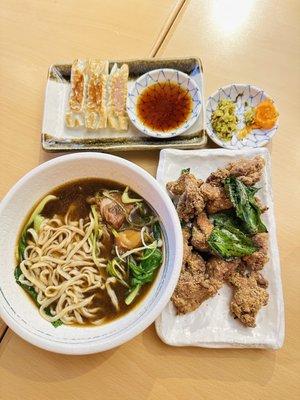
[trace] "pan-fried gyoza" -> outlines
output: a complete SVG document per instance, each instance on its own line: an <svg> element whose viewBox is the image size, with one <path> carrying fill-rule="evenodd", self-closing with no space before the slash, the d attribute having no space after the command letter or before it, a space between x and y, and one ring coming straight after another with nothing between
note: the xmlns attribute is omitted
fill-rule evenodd
<svg viewBox="0 0 300 400"><path fill-rule="evenodd" d="M68 106L65 116L65 123L68 128L73 128L84 127L88 130L94 131L108 127L117 130L124 131L128 129L128 118L126 110L127 89L129 70L128 65L124 64L119 67L116 62L112 67L109 74L109 62L96 59L88 60L75 60L71 69L71 76L70 80L71 84Z"/></svg>

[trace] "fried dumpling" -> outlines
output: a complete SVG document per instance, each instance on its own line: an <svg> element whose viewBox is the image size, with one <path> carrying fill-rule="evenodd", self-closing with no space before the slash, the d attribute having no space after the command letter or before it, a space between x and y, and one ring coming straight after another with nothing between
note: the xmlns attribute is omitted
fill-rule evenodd
<svg viewBox="0 0 300 400"><path fill-rule="evenodd" d="M109 75L108 82L108 120L109 126L114 129L121 130L128 130L128 119L126 110L127 88L128 76L129 72L128 65L124 63L119 69L115 63Z"/></svg>
<svg viewBox="0 0 300 400"><path fill-rule="evenodd" d="M68 109L65 118L66 126L72 128L77 127L84 126L84 115L86 84L87 77L85 73L86 69L86 61L82 60L75 60L72 65L71 74L71 89L69 98Z"/></svg>
<svg viewBox="0 0 300 400"><path fill-rule="evenodd" d="M108 61L89 60L87 67L87 74L89 78L87 85L87 95L85 111L85 125L87 129L95 130L107 127L107 109L106 105L107 91L108 67Z"/></svg>

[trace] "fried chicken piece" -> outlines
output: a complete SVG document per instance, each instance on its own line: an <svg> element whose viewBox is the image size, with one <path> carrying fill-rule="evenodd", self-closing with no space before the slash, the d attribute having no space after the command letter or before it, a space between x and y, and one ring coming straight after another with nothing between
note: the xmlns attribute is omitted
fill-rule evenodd
<svg viewBox="0 0 300 400"><path fill-rule="evenodd" d="M240 177L239 178L244 184L248 186L252 186L260 180L261 178L265 162L264 158L260 156L257 156L252 159L242 159L236 162L229 164L230 176Z"/></svg>
<svg viewBox="0 0 300 400"><path fill-rule="evenodd" d="M220 188L211 184L205 182L201 185L200 190L200 191L205 200L206 201L215 200L220 194Z"/></svg>
<svg viewBox="0 0 300 400"><path fill-rule="evenodd" d="M177 211L180 219L187 222L194 218L198 214L202 212L205 206L204 200L200 190L203 181L196 179L194 175L187 173L180 176L177 181L167 183L167 188L172 194L176 196L180 196L177 203Z"/></svg>
<svg viewBox="0 0 300 400"><path fill-rule="evenodd" d="M217 256L212 256L208 261L206 265L208 275L221 282L223 282L229 278L239 265L241 261L239 257L231 261L226 261L221 258Z"/></svg>
<svg viewBox="0 0 300 400"><path fill-rule="evenodd" d="M230 176L234 176L239 178L245 185L249 186L253 185L259 181L262 175L263 169L265 162L261 156L257 156L252 159L242 159L232 163L229 163L224 169L220 169L210 174L210 175L205 182L209 183L214 186L221 186L226 178Z"/></svg>
<svg viewBox="0 0 300 400"><path fill-rule="evenodd" d="M180 176L176 181L172 181L167 183L166 186L167 189L172 195L177 196L182 195L186 190L189 185L200 187L201 186L203 182L201 179L197 179L193 174L188 173L184 173L180 175Z"/></svg>
<svg viewBox="0 0 300 400"><path fill-rule="evenodd" d="M189 259L186 262L182 269L178 283L172 297L173 303L177 310L177 314L185 314L194 310L199 307L202 302L217 292L218 288L216 288L210 284L209 280L206 279L205 274L206 267L205 266L205 262L199 254L195 252L191 252Z"/></svg>
<svg viewBox="0 0 300 400"><path fill-rule="evenodd" d="M239 259L229 262L227 262L218 257L214 256L206 263L198 253L192 251L183 266L178 283L172 297L172 300L177 310L178 314L185 314L196 309L207 299L214 296L222 286L225 280L237 267L240 261Z"/></svg>
<svg viewBox="0 0 300 400"><path fill-rule="evenodd" d="M259 249L259 250L250 255L246 256L245 255L242 259L246 266L254 271L257 271L263 269L264 265L268 262L269 259L268 254L268 233L258 233L252 237L252 239L254 243Z"/></svg>
<svg viewBox="0 0 300 400"><path fill-rule="evenodd" d="M223 187L214 186L208 183L203 183L200 188L201 193L206 202L206 208L208 213L210 214L218 212L225 210L231 209L233 206L228 196Z"/></svg>
<svg viewBox="0 0 300 400"><path fill-rule="evenodd" d="M192 250L192 246L189 246L189 240L191 236L190 229L188 228L184 228L182 229L183 239L183 265L186 263L190 256Z"/></svg>
<svg viewBox="0 0 300 400"><path fill-rule="evenodd" d="M213 229L213 225L212 223L207 216L206 212L201 212L203 213L199 214L196 220L196 224L193 225L192 232L192 236L191 243L194 248L200 251L207 251L209 250L209 246L207 242L208 239Z"/></svg>
<svg viewBox="0 0 300 400"><path fill-rule="evenodd" d="M243 324L249 327L255 327L256 317L261 307L266 306L268 302L269 296L266 290L267 282L259 272L251 272L250 274L244 275L243 271L235 271L229 278L229 282L233 285L234 291L230 306L230 309L233 315L239 319Z"/></svg>
<svg viewBox="0 0 300 400"><path fill-rule="evenodd" d="M206 204L206 209L209 214L211 214L231 209L233 205L231 201L227 195L225 189L221 187L218 188L218 196L212 200L208 201Z"/></svg>
<svg viewBox="0 0 300 400"><path fill-rule="evenodd" d="M218 187L222 187L224 180L230 176L230 173L228 169L227 168L221 169L220 168L210 174L206 180L206 183L208 183L213 186Z"/></svg>

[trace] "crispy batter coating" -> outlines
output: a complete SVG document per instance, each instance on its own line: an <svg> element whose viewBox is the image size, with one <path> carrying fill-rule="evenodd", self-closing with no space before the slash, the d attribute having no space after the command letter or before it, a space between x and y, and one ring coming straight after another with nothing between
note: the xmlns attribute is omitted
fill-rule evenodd
<svg viewBox="0 0 300 400"><path fill-rule="evenodd" d="M201 179L197 179L193 174L187 173L182 173L179 178L175 181L168 182L166 186L169 192L175 196L182 195L186 190L187 186L191 185L192 186L200 187L201 186L203 182Z"/></svg>
<svg viewBox="0 0 300 400"><path fill-rule="evenodd" d="M253 185L261 178L264 162L262 157L258 156L250 160L244 159L228 164L226 168L218 170L210 175L206 182L199 180L193 175L189 173L183 173L176 181L167 183L167 188L173 196L179 217L187 224L182 230L184 251L182 268L179 280L172 297L172 301L176 308L178 314L184 314L195 310L206 300L215 295L225 282L230 283L234 288L233 296L230 307L232 314L239 319L245 325L251 327L255 326L256 315L262 306L268 303L267 282L259 272L268 260L268 233L261 233L251 237L259 249L251 255L229 261L224 260L218 256L210 255L211 251L207 241L213 230L213 225L208 215L234 208L223 186L224 179L230 176L236 176L247 185ZM267 208L258 200L259 207L263 213Z"/></svg>
<svg viewBox="0 0 300 400"><path fill-rule="evenodd" d="M200 189L201 193L205 200L205 201L209 201L214 200L218 197L219 197L220 193L219 187L211 185L211 184L205 182L201 185Z"/></svg>
<svg viewBox="0 0 300 400"><path fill-rule="evenodd" d="M209 251L209 246L207 242L208 239L213 229L213 225L212 223L205 212L201 212L198 216L196 220L196 224L193 225L192 232L192 236L191 243L194 248L200 251Z"/></svg>
<svg viewBox="0 0 300 400"><path fill-rule="evenodd" d="M268 234L266 233L258 233L252 237L254 244L258 246L259 250L248 256L244 256L242 259L246 266L254 271L257 271L263 269L264 265L268 262L269 259L268 254Z"/></svg>
<svg viewBox="0 0 300 400"><path fill-rule="evenodd" d="M267 282L259 272L252 272L246 276L240 271L235 271L229 278L230 283L232 284L234 289L233 296L230 306L230 309L233 315L239 319L243 324L249 327L256 327L256 317L259 311L262 307L267 305L269 296L266 290Z"/></svg>
<svg viewBox="0 0 300 400"><path fill-rule="evenodd" d="M231 262L227 262L218 257L214 256L206 263L198 253L191 251L183 266L178 283L172 297L173 304L175 305L178 314L184 314L193 311L201 305L207 299L214 296L222 286L225 280L237 267L240 261L238 259Z"/></svg>
<svg viewBox="0 0 300 400"><path fill-rule="evenodd" d="M203 181L196 179L194 175L187 173L181 175L177 181L167 183L167 188L173 195L180 196L177 203L177 211L180 219L186 222L190 221L197 215L202 212L205 206L204 200L200 190Z"/></svg>
<svg viewBox="0 0 300 400"><path fill-rule="evenodd" d="M206 205L206 209L209 214L211 214L219 212L226 210L231 209L233 206L231 201L227 195L224 188L222 187L217 187L218 191L218 194L214 199L207 201Z"/></svg>
<svg viewBox="0 0 300 400"><path fill-rule="evenodd" d="M200 190L206 202L206 208L208 213L210 214L218 212L232 208L233 206L223 187L219 186L214 186L208 183L202 183Z"/></svg>
<svg viewBox="0 0 300 400"><path fill-rule="evenodd" d="M177 310L177 314L184 314L195 310L205 300L217 292L218 288L213 286L206 280L205 273L205 262L199 254L195 252L191 252L189 257L182 269L178 283L172 297L173 303Z"/></svg>
<svg viewBox="0 0 300 400"><path fill-rule="evenodd" d="M206 181L214 186L221 186L223 182L227 177L232 176L238 177L244 184L248 186L252 186L260 180L265 162L261 156L257 156L252 159L242 159L232 163L229 163L224 169L220 169L210 174Z"/></svg>
<svg viewBox="0 0 300 400"><path fill-rule="evenodd" d="M236 269L239 265L241 261L239 258L237 258L231 261L226 261L221 258L217 256L212 256L208 261L206 266L208 275L213 277L215 279L222 282L228 279L228 278Z"/></svg>
<svg viewBox="0 0 300 400"><path fill-rule="evenodd" d="M190 229L188 228L184 228L182 229L183 239L183 265L186 263L190 256L192 250L192 246L189 246L189 240L191 236Z"/></svg>

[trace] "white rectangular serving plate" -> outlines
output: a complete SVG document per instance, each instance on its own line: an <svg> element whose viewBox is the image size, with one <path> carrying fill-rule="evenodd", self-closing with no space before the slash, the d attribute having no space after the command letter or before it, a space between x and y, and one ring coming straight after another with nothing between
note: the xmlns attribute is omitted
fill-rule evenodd
<svg viewBox="0 0 300 400"><path fill-rule="evenodd" d="M271 183L271 164L269 152L264 147L259 149L237 150L212 149L208 150L161 150L157 174L157 179L164 188L168 181L176 180L183 168L191 168L191 172L198 178L206 179L211 172L241 158L251 158L257 155L263 156L266 162L262 178L258 185L262 189L258 192L260 198L270 209L262 216L269 231L269 253L270 259L262 271L263 276L269 281L268 289L269 297L268 305L261 309L257 317L257 324L255 328L249 328L244 326L230 314L229 307L232 289L226 283L216 296L207 300L195 311L185 315L176 315L174 307L171 300L156 321L156 330L161 340L170 345L177 346L192 346L214 348L261 348L278 349L283 345L284 337L284 308L281 279L280 264L276 233L276 228Z"/></svg>
<svg viewBox="0 0 300 400"><path fill-rule="evenodd" d="M153 150L165 148L199 148L204 146L207 140L204 128L205 124L205 115L203 85L203 70L201 60L195 57L185 57L173 59L157 59L109 60L109 72L115 62L120 66L125 62L129 68L128 91L129 93L138 78L148 71L160 68L169 68L176 69L187 74L195 80L201 90L201 113L195 124L182 134L176 137L167 139L158 139L147 136L142 133L129 121L128 131L124 132L107 128L96 131L89 131L84 128L72 129L65 127L65 115L67 108L70 90L70 80L71 64L60 64L52 65L49 69L46 88L41 140L43 149L47 151L87 151L96 150L105 152L114 151L124 151Z"/></svg>

